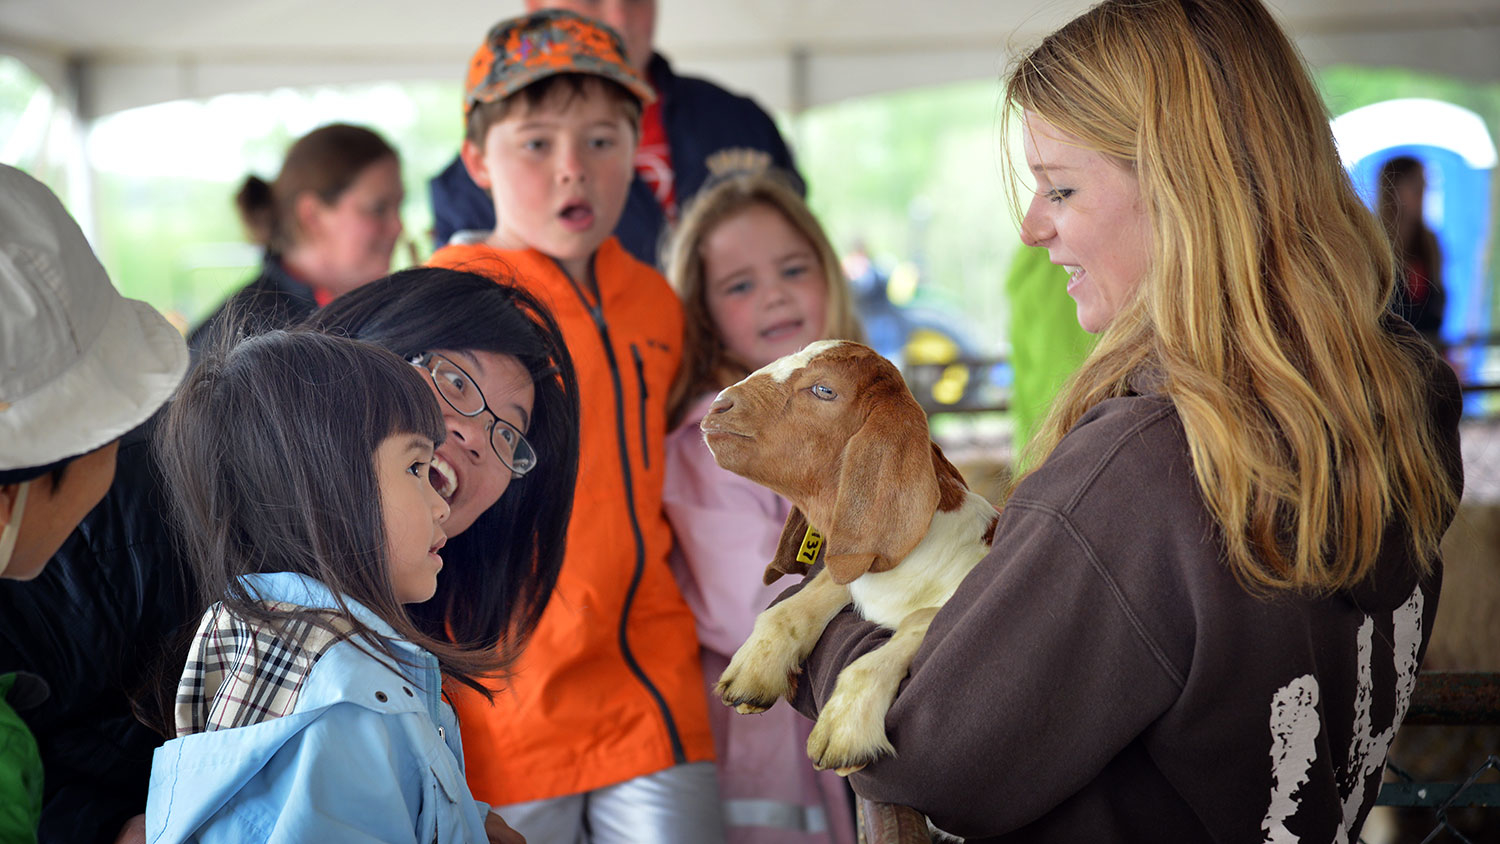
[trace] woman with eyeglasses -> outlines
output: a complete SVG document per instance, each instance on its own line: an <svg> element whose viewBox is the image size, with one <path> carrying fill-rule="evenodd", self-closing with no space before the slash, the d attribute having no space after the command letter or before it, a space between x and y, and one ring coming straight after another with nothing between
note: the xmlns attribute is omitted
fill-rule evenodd
<svg viewBox="0 0 1500 844"><path fill-rule="evenodd" d="M577 470L578 394L573 368L554 320L529 293L485 278L445 269L412 269L354 290L311 318L324 330L377 343L420 367L431 382L448 432L430 479L451 508L443 569L434 598L411 609L422 632L461 644L499 647L511 658L518 654L548 602L561 565ZM199 611L191 596L195 590L167 524L159 467L151 445L156 417L124 437L118 471L103 500L63 544L36 582L0 586L0 670L44 668L55 693L39 723L38 740L47 756L46 811L60 820L42 822L49 841L141 841L152 753L172 727L174 698L186 647Z"/></svg>
<svg viewBox="0 0 1500 844"><path fill-rule="evenodd" d="M447 562L432 600L410 607L423 631L465 644L484 643L518 652L546 606L561 566L578 462L578 391L572 364L554 320L537 300L521 289L457 270L423 267L403 271L348 293L308 318L307 325L377 344L403 357L429 376L449 433L433 457L430 481L451 507L444 557Z"/></svg>

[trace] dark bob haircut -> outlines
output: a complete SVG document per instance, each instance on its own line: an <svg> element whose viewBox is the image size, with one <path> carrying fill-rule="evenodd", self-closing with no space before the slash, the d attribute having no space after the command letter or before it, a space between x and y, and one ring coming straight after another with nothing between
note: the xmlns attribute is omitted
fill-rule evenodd
<svg viewBox="0 0 1500 844"><path fill-rule="evenodd" d="M446 434L436 397L418 372L398 357L375 345L305 330L277 331L246 338L226 350L210 352L188 377L168 411L156 442L174 516L205 607L217 600L238 617L286 631L290 621L305 621L401 663L390 643L354 618L344 599L352 599L375 613L401 636L434 653L445 675L483 692L479 677L498 674L504 663L493 651L461 649L419 630L396 597L391 580L380 490L374 455L380 443L393 434L416 434L440 443ZM346 635L325 609L271 609L240 578L243 574L293 572L315 579L332 591L352 631Z"/></svg>
<svg viewBox="0 0 1500 844"><path fill-rule="evenodd" d="M432 600L409 608L420 630L467 647L498 646L512 659L533 631L550 598L564 555L566 528L571 515L579 449L579 397L576 377L558 325L539 301L521 288L476 274L443 268L423 267L402 271L345 294L307 319L304 326L377 344L405 360L431 350L488 352L517 358L535 383L535 401L527 437L542 461L537 470L511 482L502 496L465 531L449 539L444 551L446 565Z"/></svg>

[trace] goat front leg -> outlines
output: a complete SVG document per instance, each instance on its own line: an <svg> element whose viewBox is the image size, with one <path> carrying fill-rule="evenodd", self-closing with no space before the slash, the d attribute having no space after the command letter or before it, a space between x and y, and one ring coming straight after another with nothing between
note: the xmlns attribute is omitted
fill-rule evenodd
<svg viewBox="0 0 1500 844"><path fill-rule="evenodd" d="M827 572L823 570L798 593L761 613L757 618L751 634L737 651L716 685L716 691L725 704L746 715L768 710L780 697L790 697L796 689L796 674L832 618L851 600L847 586L837 584Z"/></svg>
<svg viewBox="0 0 1500 844"><path fill-rule="evenodd" d="M808 741L808 755L819 770L834 768L842 777L861 769L882 755L896 753L886 736L884 720L901 681L905 677L938 608L932 607L914 611L906 616L886 643L852 662L839 673L833 693L823 707Z"/></svg>

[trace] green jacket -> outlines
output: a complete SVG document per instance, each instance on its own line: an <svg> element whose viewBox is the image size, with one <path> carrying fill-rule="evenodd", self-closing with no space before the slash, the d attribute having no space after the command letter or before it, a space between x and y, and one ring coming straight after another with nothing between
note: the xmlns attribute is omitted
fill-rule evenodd
<svg viewBox="0 0 1500 844"><path fill-rule="evenodd" d="M29 698L33 684L22 683L17 695L11 695L19 675L11 673L0 675L0 841L4 844L35 843L42 802L42 765L37 745L31 733L12 705L12 698L20 697L20 692L24 690Z"/></svg>
<svg viewBox="0 0 1500 844"><path fill-rule="evenodd" d="M1005 290L1011 304L1010 344L1014 378L1010 406L1016 423L1015 444L1018 450L1027 442L1048 411L1054 398L1083 361L1092 347L1095 339L1079 326L1076 315L1076 305L1066 291L1067 273L1062 267L1051 264L1046 249L1024 246L1017 251L1005 280Z"/></svg>

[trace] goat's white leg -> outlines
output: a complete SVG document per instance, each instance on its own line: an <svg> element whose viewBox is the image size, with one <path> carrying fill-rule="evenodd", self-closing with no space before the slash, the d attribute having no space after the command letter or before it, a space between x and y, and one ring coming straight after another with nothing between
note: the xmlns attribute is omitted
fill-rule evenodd
<svg viewBox="0 0 1500 844"><path fill-rule="evenodd" d="M795 691L796 675L803 661L815 646L827 624L850 600L848 587L837 584L826 571L819 573L797 594L761 613L757 618L750 637L736 652L716 685L716 691L724 702L741 713L752 714L769 709L780 697L788 697Z"/></svg>
<svg viewBox="0 0 1500 844"><path fill-rule="evenodd" d="M835 768L838 774L845 776L864 767L882 755L895 753L885 734L884 720L901 681L905 677L938 608L917 609L906 616L885 644L854 661L840 672L833 693L823 707L808 741L808 754L818 769Z"/></svg>

